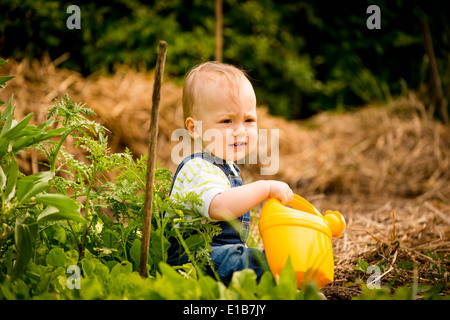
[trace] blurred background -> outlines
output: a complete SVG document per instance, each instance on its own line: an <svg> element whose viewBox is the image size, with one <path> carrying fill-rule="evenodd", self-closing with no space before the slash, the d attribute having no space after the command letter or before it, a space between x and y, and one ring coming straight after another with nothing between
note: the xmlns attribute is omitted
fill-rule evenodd
<svg viewBox="0 0 450 320"><path fill-rule="evenodd" d="M215 59L238 65L247 70L254 84L259 104L268 106L270 113L290 119L305 119L322 110L343 110L376 102L384 102L409 90L415 90L426 105L433 103L439 105L450 97L450 11L443 8L442 1L395 0L361 1L306 1L170 0L150 1L138 0L78 1L0 0L0 56L20 60L26 58L39 58L48 53L52 60L60 58L62 67L77 71L86 76L93 73L112 74L123 63L139 70L154 68L159 40L165 40L169 45L165 75L180 83L187 70L199 62ZM365 12L371 3L379 6L381 13L381 29L367 29L366 22L371 15ZM67 29L66 22L72 13L65 12L71 4L80 7L81 29ZM439 106L430 111L443 121L446 117ZM438 75L442 89L440 95L432 85ZM431 39L433 51L427 54L427 37ZM430 68L430 63L434 63L439 71L436 76Z"/></svg>

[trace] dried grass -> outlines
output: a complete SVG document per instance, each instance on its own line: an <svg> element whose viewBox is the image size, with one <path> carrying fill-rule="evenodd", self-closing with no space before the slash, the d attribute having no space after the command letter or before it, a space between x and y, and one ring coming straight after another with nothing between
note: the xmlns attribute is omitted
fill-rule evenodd
<svg viewBox="0 0 450 320"><path fill-rule="evenodd" d="M323 289L328 298L345 299L359 293L359 287L351 285L358 277L366 279L370 275L361 275L353 269L358 258L375 265L384 259L385 272L380 280L384 285L394 280L394 286L412 282L413 271L399 268L397 262L407 260L417 264L419 281L431 284L444 281L436 276L436 265L444 269L443 279L449 278L450 241L450 128L428 118L424 106L412 93L406 96L394 99L386 106L370 106L344 114L322 113L307 121L289 122L281 118L270 116L265 108L259 108L259 128L280 129L279 154L279 172L272 176L260 176L260 165L243 166L247 181L272 178L285 181L323 212L328 209L341 210L347 221L347 229L342 238L333 241L336 260L335 282ZM111 77L95 75L85 78L75 72L57 68L57 62L47 58L41 61L11 61L2 69L2 74L16 76L2 92L1 100L7 100L13 92L17 119L34 111L34 121L44 120L53 99L68 93L76 102L84 102L98 114L97 120L111 130L110 144L112 152L122 152L126 146L137 156L147 153L147 133L149 128L153 74L149 72L139 72L124 67ZM172 148L177 142L169 141L173 130L183 127L181 104L181 88L169 79L165 79L161 94L158 148L157 160L174 172L176 165L169 159ZM30 151L22 155L21 167L24 172L38 171L38 154Z"/></svg>
<svg viewBox="0 0 450 320"><path fill-rule="evenodd" d="M59 98L67 93L74 101L86 103L88 107L94 110L97 115L96 120L106 127L111 131L110 140L111 152L121 152L127 147L137 156L145 154L148 150L148 134L150 122L151 99L153 83L153 74L131 70L125 66L111 77L105 77L95 74L86 78L75 72L58 68L48 57L39 62L35 60L31 62L26 60L18 62L11 59L2 72L15 75L15 79L10 82L2 93L7 98L14 93L14 101L17 106L16 117L19 118L30 112L34 112L36 121L41 121L46 118L47 110L53 103L55 98ZM160 121L157 160L162 160L162 164L172 169L176 165L170 163L170 151L175 142L170 142L170 136L173 130L182 126L181 95L181 89L173 83L166 80L161 92ZM23 164L25 170L31 170L31 165Z"/></svg>
<svg viewBox="0 0 450 320"><path fill-rule="evenodd" d="M373 273L363 273L355 271L356 259L361 259L371 265L381 265L385 268L379 283L383 286L390 285L394 288L405 285L410 287L414 277L414 268L402 268L402 262L413 262L417 268L417 278L419 283L431 286L438 283L447 283L450 278L450 225L448 221L450 206L438 200L428 201L421 203L407 199L392 199L387 202L373 202L358 203L348 199L347 203L337 200L328 199L317 204L324 209L334 205L340 201L340 209L346 213L347 221L346 231L341 239L333 241L334 254L336 258L334 283L324 289L325 294L332 299L347 299L360 292L358 281L365 283ZM449 287L443 293L450 294Z"/></svg>
<svg viewBox="0 0 450 320"><path fill-rule="evenodd" d="M412 93L408 96L396 99L386 106L378 107L371 106L349 113L341 114L323 113L297 126L280 125L281 134L280 147L280 178L305 193L335 193L346 194L356 197L363 195L416 198L420 201L435 198L443 200L450 198L450 128L423 116L423 105ZM267 126L273 121L269 117Z"/></svg>

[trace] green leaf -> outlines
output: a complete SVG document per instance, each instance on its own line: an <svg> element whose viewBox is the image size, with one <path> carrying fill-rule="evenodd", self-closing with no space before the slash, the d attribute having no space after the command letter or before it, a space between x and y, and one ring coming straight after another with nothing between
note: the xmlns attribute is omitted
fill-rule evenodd
<svg viewBox="0 0 450 320"><path fill-rule="evenodd" d="M98 277L100 281L104 283L109 280L108 279L110 274L109 268L99 260L97 259L91 259L95 266L93 273Z"/></svg>
<svg viewBox="0 0 450 320"><path fill-rule="evenodd" d="M354 267L354 269L360 272L362 272L366 273L369 266L369 264L365 261L360 259L356 259L357 265L357 267Z"/></svg>
<svg viewBox="0 0 450 320"><path fill-rule="evenodd" d="M20 179L17 182L17 191L16 193L18 202L21 203L27 202L25 201L32 197L32 194L31 196L27 196L27 195L30 191L32 189L35 187L35 181L27 177L25 177ZM49 185L45 182L44 185L46 187ZM44 189L42 191L46 189L44 187Z"/></svg>
<svg viewBox="0 0 450 320"><path fill-rule="evenodd" d="M12 161L10 164L5 170L5 174L7 178L7 182L6 186L4 190L4 195L5 201L10 201L15 194L16 186L17 179L19 174L19 170L18 165L14 157ZM1 171L0 174L1 176Z"/></svg>
<svg viewBox="0 0 450 320"><path fill-rule="evenodd" d="M285 265L285 266L281 272L279 280L277 284L276 291L279 298L286 300L290 300L295 299L297 292L297 286L296 275L291 262L290 257L289 257Z"/></svg>
<svg viewBox="0 0 450 320"><path fill-rule="evenodd" d="M233 274L230 286L232 288L236 291L241 295L243 299L250 300L256 299L255 295L257 286L256 281L256 274L254 270L250 269L244 269Z"/></svg>
<svg viewBox="0 0 450 320"><path fill-rule="evenodd" d="M36 222L32 216L28 214L22 216L18 216L16 220L15 233L15 244L18 255L17 259L14 265L13 274L13 279L17 278L22 274L31 258L32 252L32 247L35 236L37 234L38 226Z"/></svg>
<svg viewBox="0 0 450 320"><path fill-rule="evenodd" d="M65 267L69 266L70 265L77 265L79 257L79 252L76 250L72 250L74 249L70 250L65 253L66 257L66 262Z"/></svg>
<svg viewBox="0 0 450 320"><path fill-rule="evenodd" d="M33 126L29 126L22 130L24 130L22 137L15 140L12 145L12 151L16 152L19 151L43 141L47 140L53 137L60 135L67 129L63 127L54 130L44 131Z"/></svg>
<svg viewBox="0 0 450 320"><path fill-rule="evenodd" d="M426 300L439 299L444 298L439 294L447 287L445 284L440 283L436 284L424 292L424 299Z"/></svg>
<svg viewBox="0 0 450 320"><path fill-rule="evenodd" d="M190 251L194 251L196 250L203 245L204 245L204 237L200 234L194 234L190 236L185 240L186 245L188 246Z"/></svg>
<svg viewBox="0 0 450 320"><path fill-rule="evenodd" d="M110 274L112 278L113 277L117 277L120 274L131 274L133 271L132 264L128 261L124 261L121 263L119 263L115 265L112 269Z"/></svg>
<svg viewBox="0 0 450 320"><path fill-rule="evenodd" d="M6 82L14 78L16 76L3 76L5 77L0 77L0 88L5 88L6 84Z"/></svg>
<svg viewBox="0 0 450 320"><path fill-rule="evenodd" d="M64 195L58 194L43 194L35 197L35 201L42 204L47 205L47 208L39 215L37 220L40 222L44 221L65 220L65 219L74 220L79 222L86 223L86 221L81 215L79 209L79 203L76 201Z"/></svg>
<svg viewBox="0 0 450 320"><path fill-rule="evenodd" d="M51 206L47 206L47 208L41 212L37 219L38 222L54 221L61 220L72 220L77 221L82 223L86 223L86 221L81 215L79 212L67 212L61 211L56 208Z"/></svg>
<svg viewBox="0 0 450 320"><path fill-rule="evenodd" d="M2 129L1 137L12 140L22 135L24 133L20 132L27 126L33 115L33 113L30 113L18 123L12 126L9 130L5 132Z"/></svg>
<svg viewBox="0 0 450 320"><path fill-rule="evenodd" d="M14 113L15 107L11 107L12 101L12 96L8 103L5 111L1 118L4 119L5 122L0 133L0 137L1 137L8 131L9 131L13 124L14 118ZM6 112L6 110L9 110L9 112ZM0 121L0 123L2 122L4 121Z"/></svg>
<svg viewBox="0 0 450 320"><path fill-rule="evenodd" d="M10 153L11 149L9 141L5 139L1 138L0 139L0 161L9 151Z"/></svg>
<svg viewBox="0 0 450 320"><path fill-rule="evenodd" d="M19 203L25 203L33 197L38 194L44 191L48 188L48 181L54 176L51 172L47 171L45 172L41 172L34 175L26 176L22 178L17 181L17 190L16 195Z"/></svg>
<svg viewBox="0 0 450 320"><path fill-rule="evenodd" d="M364 284L361 288L362 293L358 296L354 296L353 295L352 300L392 300L392 298L389 293L388 289L384 287L382 287L379 289L374 288L370 289L365 285Z"/></svg>
<svg viewBox="0 0 450 320"><path fill-rule="evenodd" d="M0 124L8 118L13 118L14 112L14 110L12 106L13 96L11 96L7 104L3 113L1 114L0 119Z"/></svg>
<svg viewBox="0 0 450 320"><path fill-rule="evenodd" d="M120 236L115 230L107 228L104 228L101 233L101 237L103 241L105 246L108 248L116 248L119 246L120 240Z"/></svg>
<svg viewBox="0 0 450 320"><path fill-rule="evenodd" d="M313 281L306 281L302 286L302 298L305 300L321 300L321 296L320 298L319 293L316 283Z"/></svg>
<svg viewBox="0 0 450 320"><path fill-rule="evenodd" d="M46 258L46 260L47 264L52 266L56 268L64 266L64 265L66 261L66 256L62 248L58 247L54 247L56 248L51 249Z"/></svg>
<svg viewBox="0 0 450 320"><path fill-rule="evenodd" d="M60 226L56 226L55 228L55 232L53 236L53 239L56 240L62 244L65 244L67 240L67 237L66 232L64 228Z"/></svg>
<svg viewBox="0 0 450 320"><path fill-rule="evenodd" d="M95 268L95 264L89 259L83 258L81 262L84 275L87 277L91 277Z"/></svg>
<svg viewBox="0 0 450 320"><path fill-rule="evenodd" d="M218 282L209 276L203 276L205 277L200 277L199 281L198 279L198 284L201 289L203 298L207 300L216 300L220 298L220 292Z"/></svg>
<svg viewBox="0 0 450 320"><path fill-rule="evenodd" d="M36 202L52 206L56 208L61 211L68 212L78 212L79 210L79 206L78 202L64 195L60 194L42 194L36 196L35 199Z"/></svg>
<svg viewBox="0 0 450 320"><path fill-rule="evenodd" d="M130 249L129 253L131 260L132 260L135 267L135 269L137 269L139 265L140 260L140 256L141 242L139 239L135 239Z"/></svg>
<svg viewBox="0 0 450 320"><path fill-rule="evenodd" d="M262 275L257 290L258 297L261 299L273 299L274 297L274 289L275 285L272 274L271 274L269 270Z"/></svg>
<svg viewBox="0 0 450 320"><path fill-rule="evenodd" d="M399 267L403 269L409 270L413 270L415 264L413 262L409 261L400 261L397 263L398 267Z"/></svg>
<svg viewBox="0 0 450 320"><path fill-rule="evenodd" d="M151 239L150 244L154 263L157 264L161 261L165 261L164 260L163 258L167 255L167 251L170 246L170 242L163 236L161 239L161 235L159 230L151 230Z"/></svg>
<svg viewBox="0 0 450 320"><path fill-rule="evenodd" d="M2 168L0 166L0 193L4 194L3 193L4 188L5 189L7 182L7 177Z"/></svg>
<svg viewBox="0 0 450 320"><path fill-rule="evenodd" d="M170 283L175 283L173 284L180 283L184 280L183 276L175 270L169 265L165 263L161 262L159 264L159 268L162 274L168 279Z"/></svg>

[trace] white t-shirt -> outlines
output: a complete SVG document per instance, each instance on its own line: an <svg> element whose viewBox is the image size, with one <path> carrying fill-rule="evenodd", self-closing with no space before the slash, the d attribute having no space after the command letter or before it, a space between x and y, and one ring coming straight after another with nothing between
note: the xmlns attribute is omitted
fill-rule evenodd
<svg viewBox="0 0 450 320"><path fill-rule="evenodd" d="M199 195L202 201L201 205L194 204L190 201L183 203L186 210L191 210L209 219L209 207L212 200L217 194L221 193L227 189L231 188L230 182L223 171L217 166L201 158L193 158L185 163L178 173L173 186L172 195L180 193L194 192ZM230 166L234 172L233 162Z"/></svg>

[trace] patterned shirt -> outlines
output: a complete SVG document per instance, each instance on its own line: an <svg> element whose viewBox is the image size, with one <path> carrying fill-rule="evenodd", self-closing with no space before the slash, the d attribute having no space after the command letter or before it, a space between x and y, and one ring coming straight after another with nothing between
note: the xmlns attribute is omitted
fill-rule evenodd
<svg viewBox="0 0 450 320"><path fill-rule="evenodd" d="M186 192L193 192L198 195L200 195L202 202L201 204L194 204L190 201L183 204L186 210L190 211L191 210L211 220L212 220L209 215L209 207L213 198L231 187L230 183L224 172L217 166L201 158L194 158L185 163L179 172L173 186L172 194L182 194ZM235 174L237 175L231 163L230 166Z"/></svg>

